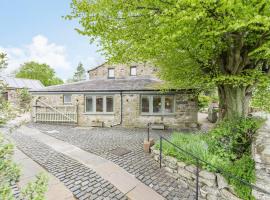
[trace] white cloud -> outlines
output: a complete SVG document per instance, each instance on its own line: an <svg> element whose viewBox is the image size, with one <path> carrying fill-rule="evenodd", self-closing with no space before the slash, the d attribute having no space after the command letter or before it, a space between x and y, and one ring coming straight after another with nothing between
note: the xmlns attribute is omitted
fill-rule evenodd
<svg viewBox="0 0 270 200"><path fill-rule="evenodd" d="M0 51L6 52L8 56L8 67L6 71L7 73L11 73L15 70L19 68L22 63L30 61L35 61L41 63L45 63L49 65L54 68L58 75L62 78L66 78L67 74L70 74L72 70L71 65L67 58L66 48L65 47L48 41L47 37L40 35L36 35L38 36L33 37L32 42L20 48L16 47L0 47Z"/></svg>

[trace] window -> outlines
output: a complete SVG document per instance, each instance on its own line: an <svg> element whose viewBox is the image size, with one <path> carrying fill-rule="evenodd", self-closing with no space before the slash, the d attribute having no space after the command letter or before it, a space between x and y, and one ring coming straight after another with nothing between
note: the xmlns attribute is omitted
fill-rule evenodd
<svg viewBox="0 0 270 200"><path fill-rule="evenodd" d="M174 112L174 96L168 95L143 95L141 98L141 112L142 114L151 115L160 115L173 114Z"/></svg>
<svg viewBox="0 0 270 200"><path fill-rule="evenodd" d="M165 113L173 113L174 105L174 100L173 96L165 96L165 111L164 109Z"/></svg>
<svg viewBox="0 0 270 200"><path fill-rule="evenodd" d="M96 97L96 112L103 112L103 97Z"/></svg>
<svg viewBox="0 0 270 200"><path fill-rule="evenodd" d="M111 97L107 96L106 99L106 112L113 112L113 97Z"/></svg>
<svg viewBox="0 0 270 200"><path fill-rule="evenodd" d="M66 104L71 104L72 103L71 100L71 94L64 94L63 97L63 103Z"/></svg>
<svg viewBox="0 0 270 200"><path fill-rule="evenodd" d="M85 105L86 107L85 111L88 112L93 112L93 98L90 96L86 96L85 101L86 101Z"/></svg>
<svg viewBox="0 0 270 200"><path fill-rule="evenodd" d="M114 111L114 101L113 96L99 95L100 96L89 95L87 96L85 96L85 111L86 113L99 114L113 113Z"/></svg>
<svg viewBox="0 0 270 200"><path fill-rule="evenodd" d="M150 106L149 101L149 97L145 96L143 96L141 100L142 112L144 113L148 113L150 109L149 106Z"/></svg>
<svg viewBox="0 0 270 200"><path fill-rule="evenodd" d="M162 109L162 105L160 104L162 104L161 99L161 97L157 96L153 96L153 112L156 113L161 113Z"/></svg>
<svg viewBox="0 0 270 200"><path fill-rule="evenodd" d="M115 78L115 72L114 74L115 71L114 70L116 69L112 68L108 68L108 78L112 78L110 79Z"/></svg>
<svg viewBox="0 0 270 200"><path fill-rule="evenodd" d="M131 66L130 69L130 76L137 76L137 67L135 66Z"/></svg>

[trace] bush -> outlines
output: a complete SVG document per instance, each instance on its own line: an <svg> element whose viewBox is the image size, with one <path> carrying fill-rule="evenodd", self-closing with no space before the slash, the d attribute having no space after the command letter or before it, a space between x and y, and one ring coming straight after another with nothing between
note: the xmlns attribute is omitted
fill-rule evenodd
<svg viewBox="0 0 270 200"><path fill-rule="evenodd" d="M0 199L7 200L12 200L14 199L11 188L11 182L16 181L14 182L18 181L20 173L20 169L19 168L12 160L13 153L14 149L13 145L9 143L10 142L4 140L4 138L0 133ZM25 189L22 190L23 198L21 199L30 200L41 200L45 199L44 194L46 190L48 181L46 176L42 174L40 174L39 176L38 174L36 181L27 185Z"/></svg>
<svg viewBox="0 0 270 200"><path fill-rule="evenodd" d="M30 109L31 97L31 96L27 89L20 89L22 90L18 90L19 99L20 103L20 107L27 111Z"/></svg>
<svg viewBox="0 0 270 200"><path fill-rule="evenodd" d="M255 164L251 157L251 146L253 135L263 122L261 119L245 118L235 118L235 119L223 121L217 125L215 129L205 134L198 134L176 133L172 134L171 142L177 145L186 151L194 155L216 167L224 170L251 183L255 180ZM163 145L164 154L172 156L189 164L196 164L196 161L189 155L181 152L168 143L164 142ZM250 188L236 180L225 176L230 184L231 184L240 198L249 199L250 195ZM213 168L204 163L200 163L200 167L216 173L216 168ZM159 149L159 143L155 147Z"/></svg>
<svg viewBox="0 0 270 200"><path fill-rule="evenodd" d="M44 195L47 190L48 182L48 178L45 174L41 173L36 176L36 180L33 182L28 183L26 187L22 190L22 193L23 199L28 200L41 200L45 199L45 195Z"/></svg>
<svg viewBox="0 0 270 200"><path fill-rule="evenodd" d="M204 95L200 94L198 97L198 104L199 110L201 110L205 108L209 108L208 107L211 102L211 97Z"/></svg>

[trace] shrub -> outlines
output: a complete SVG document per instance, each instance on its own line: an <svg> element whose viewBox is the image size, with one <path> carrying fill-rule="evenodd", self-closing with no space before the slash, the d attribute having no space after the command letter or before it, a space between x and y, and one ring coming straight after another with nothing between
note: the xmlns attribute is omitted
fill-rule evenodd
<svg viewBox="0 0 270 200"><path fill-rule="evenodd" d="M251 146L253 135L263 122L261 119L245 118L235 118L231 120L226 120L218 124L215 129L205 134L174 133L171 138L171 142L188 152L194 155L216 167L224 170L251 183L255 180L255 164L251 157ZM165 155L169 155L174 157L189 164L196 164L195 160L189 155L181 152L167 142L163 142L163 151ZM225 176L230 184L231 184L240 198L247 199L254 197L250 197L250 188L236 180ZM204 163L199 163L201 167L210 171L215 172L217 168L213 168ZM157 144L155 148L159 148L159 144Z"/></svg>
<svg viewBox="0 0 270 200"><path fill-rule="evenodd" d="M26 187L22 190L22 193L23 199L28 200L41 200L45 199L45 195L44 195L47 190L48 182L48 178L45 174L41 173L36 176L36 180L33 182L28 183Z"/></svg>
<svg viewBox="0 0 270 200"><path fill-rule="evenodd" d="M30 109L31 97L31 96L27 89L20 89L22 90L18 90L19 99L20 103L20 107L27 111Z"/></svg>
<svg viewBox="0 0 270 200"><path fill-rule="evenodd" d="M199 110L201 110L205 108L209 108L208 107L211 101L211 97L204 95L200 94L198 97L198 104Z"/></svg>
<svg viewBox="0 0 270 200"><path fill-rule="evenodd" d="M5 141L3 136L0 133L0 199L7 200L12 200L14 199L11 188L11 182L16 181L18 181L20 173L20 169L19 168L12 160L13 152L14 148L12 144L7 141ZM39 176L38 174L36 181L27 185L25 189L22 190L23 198L23 199L28 200L41 200L45 199L44 194L46 190L48 181L46 176L42 174L40 174Z"/></svg>
<svg viewBox="0 0 270 200"><path fill-rule="evenodd" d="M228 158L233 161L242 157L246 153L250 153L253 135L257 130L262 122L263 121L259 119L247 118L235 118L230 120L226 120L218 124L216 128L209 132L209 136L210 136L208 141L209 147L210 152L212 152L224 158Z"/></svg>

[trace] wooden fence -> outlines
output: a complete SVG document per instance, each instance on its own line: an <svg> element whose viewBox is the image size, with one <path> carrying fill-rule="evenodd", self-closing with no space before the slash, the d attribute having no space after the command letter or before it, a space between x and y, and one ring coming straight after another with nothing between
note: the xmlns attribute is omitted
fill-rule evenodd
<svg viewBox="0 0 270 200"><path fill-rule="evenodd" d="M41 122L60 123L77 123L77 106L73 105L65 105L55 106L51 106L44 102L38 99L34 107L34 116L35 122Z"/></svg>

